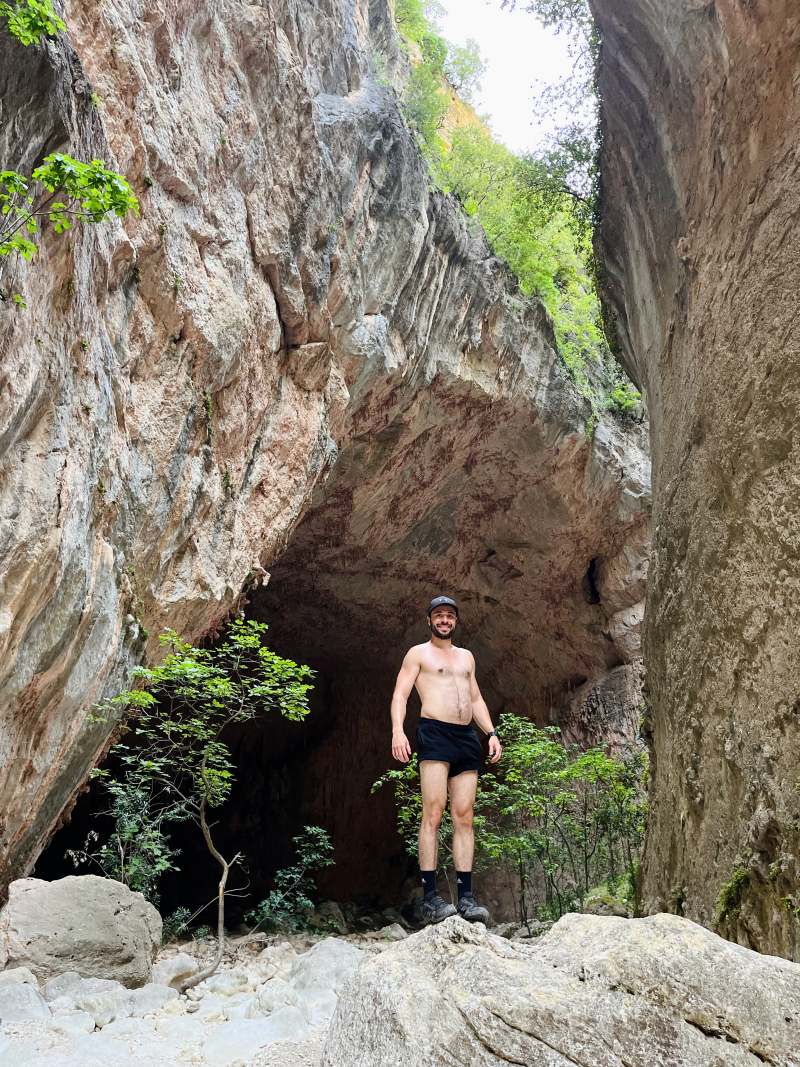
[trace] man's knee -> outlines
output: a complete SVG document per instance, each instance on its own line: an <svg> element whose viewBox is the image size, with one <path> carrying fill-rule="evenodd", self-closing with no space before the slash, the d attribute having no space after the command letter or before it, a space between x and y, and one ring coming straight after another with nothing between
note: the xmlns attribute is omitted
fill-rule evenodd
<svg viewBox="0 0 800 1067"><path fill-rule="evenodd" d="M423 824L429 829L438 831L443 817L444 810L443 805L436 803L431 803L424 806L422 820Z"/></svg>
<svg viewBox="0 0 800 1067"><path fill-rule="evenodd" d="M474 811L473 804L467 805L453 805L451 808L451 815L455 827L460 828L471 828L473 823Z"/></svg>

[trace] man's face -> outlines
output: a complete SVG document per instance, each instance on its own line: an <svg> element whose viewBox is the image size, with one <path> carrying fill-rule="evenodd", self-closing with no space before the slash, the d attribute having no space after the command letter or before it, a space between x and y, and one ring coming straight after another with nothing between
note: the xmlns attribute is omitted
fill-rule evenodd
<svg viewBox="0 0 800 1067"><path fill-rule="evenodd" d="M430 627L433 633L438 637L445 639L449 638L452 634L457 623L457 616L454 610L448 607L438 607L431 613L430 620Z"/></svg>

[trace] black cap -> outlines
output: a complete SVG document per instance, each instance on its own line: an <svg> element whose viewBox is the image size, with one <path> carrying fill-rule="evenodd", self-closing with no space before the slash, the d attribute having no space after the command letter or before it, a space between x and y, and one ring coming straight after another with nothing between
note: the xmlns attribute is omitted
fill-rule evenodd
<svg viewBox="0 0 800 1067"><path fill-rule="evenodd" d="M457 617L459 616L459 612L458 607L455 601L449 597L445 596L437 596L431 600L427 613L429 619L434 609L441 607L448 607L453 609Z"/></svg>

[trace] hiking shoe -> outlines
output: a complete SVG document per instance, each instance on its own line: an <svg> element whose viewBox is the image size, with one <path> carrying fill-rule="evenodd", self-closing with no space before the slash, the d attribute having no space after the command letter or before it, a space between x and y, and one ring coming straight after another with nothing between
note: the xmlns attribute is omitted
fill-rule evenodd
<svg viewBox="0 0 800 1067"><path fill-rule="evenodd" d="M456 908L451 904L446 902L440 895L437 894L428 899L423 899L422 906L422 918L424 923L429 924L435 924L457 914Z"/></svg>
<svg viewBox="0 0 800 1067"><path fill-rule="evenodd" d="M470 893L463 895L459 901L457 910L459 915L466 920L470 922L481 922L488 925L490 917L488 910L476 902L474 896Z"/></svg>

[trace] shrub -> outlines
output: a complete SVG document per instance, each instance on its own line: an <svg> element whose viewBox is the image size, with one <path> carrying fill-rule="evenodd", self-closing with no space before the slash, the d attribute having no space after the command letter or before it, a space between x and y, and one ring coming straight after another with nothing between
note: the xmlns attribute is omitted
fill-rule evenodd
<svg viewBox="0 0 800 1067"><path fill-rule="evenodd" d="M632 896L638 859L643 839L646 808L644 789L647 761L645 753L637 747L615 759L597 747L584 751L561 743L557 728L540 729L527 719L507 713L499 718L498 731L504 742L504 758L480 777L475 810L475 866L504 871L515 893L518 920L526 922L537 916L554 918L579 905L592 888L600 882ZM373 791L388 785L394 790L399 832L410 855L415 854L422 807L416 757L407 764L383 775L373 786ZM440 864L448 864L452 846L452 824L446 816L440 830Z"/></svg>
<svg viewBox="0 0 800 1067"><path fill-rule="evenodd" d="M45 39L54 37L66 28L65 24L55 11L51 0L18 0L13 5L6 2L0 2L0 19L5 20L8 31L23 45L27 46L37 43L42 43Z"/></svg>
<svg viewBox="0 0 800 1067"><path fill-rule="evenodd" d="M750 880L750 872L748 868L740 866L734 869L729 880L724 883L720 888L715 907L715 925L720 926L729 919L735 917L739 912L744 894Z"/></svg>
<svg viewBox="0 0 800 1067"><path fill-rule="evenodd" d="M609 406L618 413L622 415L630 415L635 411L641 399L641 394L633 386L628 383L621 383L611 390L608 396L609 402Z"/></svg>
<svg viewBox="0 0 800 1067"><path fill-rule="evenodd" d="M296 861L292 866L279 870L274 877L274 885L267 898L245 915L245 921L253 926L253 932L257 927L299 929L304 928L314 907L313 895L315 888L313 873L334 864L332 846L329 835L324 829L314 826L305 826L300 834L292 838L296 853Z"/></svg>

